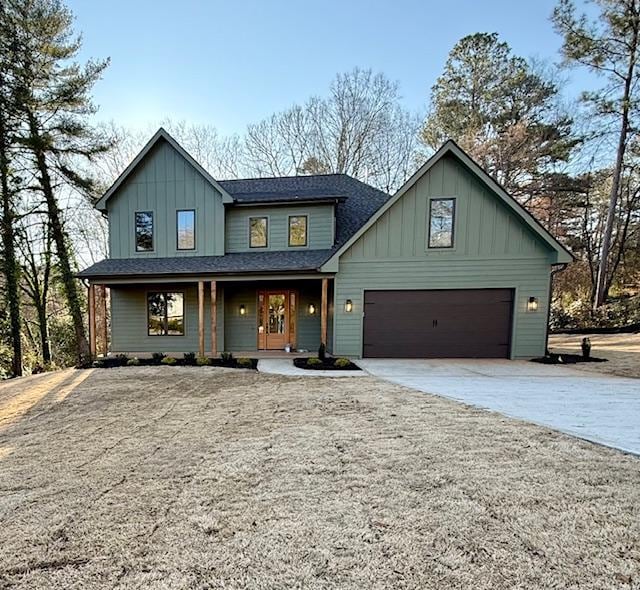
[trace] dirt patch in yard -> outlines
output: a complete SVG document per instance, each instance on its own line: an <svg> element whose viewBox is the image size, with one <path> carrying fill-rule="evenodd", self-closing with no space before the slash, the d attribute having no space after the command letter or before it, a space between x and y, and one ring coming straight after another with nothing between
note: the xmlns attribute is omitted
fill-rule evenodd
<svg viewBox="0 0 640 590"><path fill-rule="evenodd" d="M151 588L155 589L266 588L458 588L463 589L560 588L602 589L637 587L640 582L640 459L537 427L373 379L292 378L211 368L131 368L62 373L47 387L41 378L0 387L0 588L35 589Z"/></svg>
<svg viewBox="0 0 640 590"><path fill-rule="evenodd" d="M613 374L627 377L640 378L640 333L622 333L618 334L555 334L549 336L549 347L553 353L565 353L580 354L582 338L587 337L591 340L592 347L591 352L593 356L606 358L609 362L603 363L583 363L572 365L572 368L596 372Z"/></svg>

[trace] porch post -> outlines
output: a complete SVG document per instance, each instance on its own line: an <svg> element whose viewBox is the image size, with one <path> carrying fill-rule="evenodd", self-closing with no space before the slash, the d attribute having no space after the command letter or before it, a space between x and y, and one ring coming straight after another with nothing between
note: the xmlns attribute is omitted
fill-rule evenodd
<svg viewBox="0 0 640 590"><path fill-rule="evenodd" d="M211 326L211 350L212 356L217 356L217 285L215 280L212 280L210 287L210 304Z"/></svg>
<svg viewBox="0 0 640 590"><path fill-rule="evenodd" d="M107 304L107 290L106 285L100 285L99 288L98 300L100 305L100 314L101 318L100 329L101 327L100 343L103 355L107 357L108 351L108 327Z"/></svg>
<svg viewBox="0 0 640 590"><path fill-rule="evenodd" d="M205 350L204 321L204 281L198 281L198 323L199 345L199 356L203 358L205 354Z"/></svg>
<svg viewBox="0 0 640 590"><path fill-rule="evenodd" d="M327 327L328 305L328 279L323 277L322 281L321 302L321 343L326 346L327 342Z"/></svg>
<svg viewBox="0 0 640 590"><path fill-rule="evenodd" d="M90 353L92 358L95 358L96 354L96 320L95 297L95 286L92 282L89 286L88 295L89 328L89 335Z"/></svg>

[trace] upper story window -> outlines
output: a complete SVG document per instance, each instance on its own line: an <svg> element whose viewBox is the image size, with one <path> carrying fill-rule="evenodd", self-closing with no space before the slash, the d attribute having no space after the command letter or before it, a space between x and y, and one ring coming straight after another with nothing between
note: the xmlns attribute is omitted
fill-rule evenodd
<svg viewBox="0 0 640 590"><path fill-rule="evenodd" d="M428 248L452 248L454 244L455 204L455 198L439 198L430 200L429 219Z"/></svg>
<svg viewBox="0 0 640 590"><path fill-rule="evenodd" d="M250 233L250 248L266 248L268 245L268 217L249 217Z"/></svg>
<svg viewBox="0 0 640 590"><path fill-rule="evenodd" d="M195 250L195 210L179 210L176 212L177 220L177 250Z"/></svg>
<svg viewBox="0 0 640 590"><path fill-rule="evenodd" d="M148 322L148 336L180 336L184 335L184 293L180 292L154 292L148 294L147 300Z"/></svg>
<svg viewBox="0 0 640 590"><path fill-rule="evenodd" d="M135 246L137 252L148 252L154 250L154 237L153 216L153 212L149 211L135 212Z"/></svg>
<svg viewBox="0 0 640 590"><path fill-rule="evenodd" d="M289 216L288 221L289 221L288 234L288 245L291 247L302 247L307 246L307 233L308 217L305 215L300 215L296 216Z"/></svg>

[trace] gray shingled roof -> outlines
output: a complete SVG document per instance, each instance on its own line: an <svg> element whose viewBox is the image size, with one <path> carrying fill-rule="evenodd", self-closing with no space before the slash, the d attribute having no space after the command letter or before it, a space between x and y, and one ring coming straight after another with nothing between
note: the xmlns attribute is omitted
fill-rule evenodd
<svg viewBox="0 0 640 590"><path fill-rule="evenodd" d="M139 276L260 273L265 272L302 272L315 271L325 262L391 197L386 194L345 174L249 179L221 181L219 183L238 204L286 202L306 202L336 200L336 242L333 249L323 250L297 250L230 253L223 256L199 257L186 256L166 258L151 258L105 259L80 272L78 276L82 278L95 278Z"/></svg>
<svg viewBox="0 0 640 590"><path fill-rule="evenodd" d="M305 271L315 271L331 254L333 250L310 250L290 251L269 251L232 253L221 256L190 256L158 258L105 259L80 272L78 276L84 278L110 277L180 275L222 274Z"/></svg>
<svg viewBox="0 0 640 590"><path fill-rule="evenodd" d="M219 183L238 203L261 202L265 195L274 195L285 196L295 203L296 197L300 198L324 200L328 198L342 198L336 209L336 246L340 246L350 238L391 196L345 174L329 174L324 175L247 179L220 181Z"/></svg>

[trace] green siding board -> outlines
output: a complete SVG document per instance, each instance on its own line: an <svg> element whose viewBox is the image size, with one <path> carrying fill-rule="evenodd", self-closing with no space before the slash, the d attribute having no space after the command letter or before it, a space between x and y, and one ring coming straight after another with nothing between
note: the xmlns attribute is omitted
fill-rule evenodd
<svg viewBox="0 0 640 590"><path fill-rule="evenodd" d="M333 322L335 354L357 357L362 353L363 292L367 289L446 289L515 288L512 347L513 358L526 358L543 354L545 344L551 252L529 228L453 156L447 156L435 165L364 233L340 258L339 270L335 280L335 317ZM427 249L428 200L435 197L456 197L455 243L452 249L432 250ZM540 304L537 313L526 312L526 303L529 296L538 297ZM352 314L344 311L345 299L352 299L354 306Z"/></svg>
<svg viewBox="0 0 640 590"><path fill-rule="evenodd" d="M257 290L255 286L231 285L227 287L224 313L225 323L225 350L234 352L257 350ZM245 305L246 315L240 315L240 305Z"/></svg>
<svg viewBox="0 0 640 590"><path fill-rule="evenodd" d="M308 244L306 248L313 249L330 249L333 245L333 225L334 205L289 206L240 207L228 209L226 219L226 243L225 247L227 252L241 252L255 250L249 247L249 217L269 217L268 230L268 246L257 250L299 250L305 247L288 247L288 218L292 215L308 215Z"/></svg>
<svg viewBox="0 0 640 590"><path fill-rule="evenodd" d="M220 255L224 254L224 207L221 194L189 163L165 141L159 141L108 202L110 257L115 258ZM176 249L176 212L180 209L196 209L196 250L180 251ZM134 237L134 211L150 210L154 212L154 252L136 252Z"/></svg>

